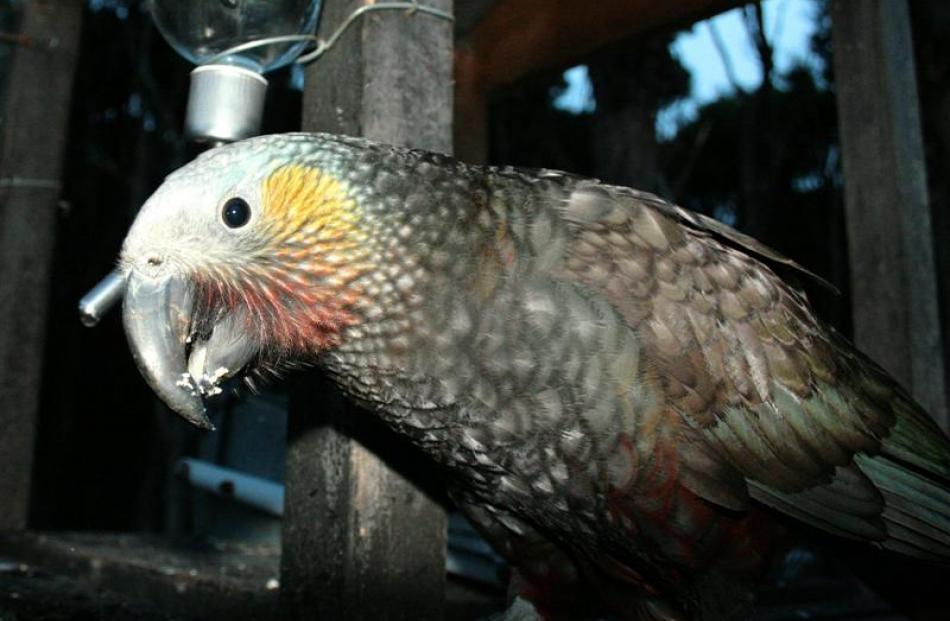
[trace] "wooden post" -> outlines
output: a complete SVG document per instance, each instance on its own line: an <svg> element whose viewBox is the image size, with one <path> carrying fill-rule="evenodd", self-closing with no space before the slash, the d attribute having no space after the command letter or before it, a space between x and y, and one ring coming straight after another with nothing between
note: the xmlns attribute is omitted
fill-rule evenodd
<svg viewBox="0 0 950 621"><path fill-rule="evenodd" d="M305 386L292 390L286 475L287 492L282 534L281 599L283 613L290 619L379 620L443 618L446 528L443 509L391 466L397 463L402 473L412 461L410 448L393 434L373 427L370 414L342 404L327 383L316 387L314 376L307 376ZM307 68L303 116L304 130L337 132L445 152L451 152L452 76L452 23L424 14L391 11L366 14L324 57ZM325 37L364 1L356 0L328 0L323 7L320 32ZM452 0L425 0L428 6L451 12ZM379 458L379 452L387 453L385 462Z"/></svg>
<svg viewBox="0 0 950 621"><path fill-rule="evenodd" d="M8 79L3 89L2 122L3 137L0 152L0 529L21 529L27 527L33 454L46 328L45 322L52 251L74 70L78 44L83 1L31 2L21 3L21 40L16 46Z"/></svg>
<svg viewBox="0 0 950 621"><path fill-rule="evenodd" d="M856 344L892 373L944 428L948 429L947 395L942 354L932 230L929 211L912 40L906 0L834 0L833 27L836 84L843 159L855 337Z"/></svg>

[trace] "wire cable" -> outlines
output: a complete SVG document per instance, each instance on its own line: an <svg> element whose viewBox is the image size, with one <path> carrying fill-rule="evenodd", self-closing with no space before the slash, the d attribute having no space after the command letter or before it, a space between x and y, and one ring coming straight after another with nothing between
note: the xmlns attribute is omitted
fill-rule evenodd
<svg viewBox="0 0 950 621"><path fill-rule="evenodd" d="M451 13L420 4L414 0L409 2L383 2L363 6L353 11L333 33L328 39L322 40L314 34L283 35L263 38L237 45L222 51L201 64L211 64L219 61L229 56L266 46L285 43L302 42L311 42L315 44L315 48L308 52L301 54L296 60L296 64L308 64L318 59L331 49L350 26L363 16L369 13L383 11L405 11L407 15L411 16L417 13L425 14L451 22L456 20Z"/></svg>

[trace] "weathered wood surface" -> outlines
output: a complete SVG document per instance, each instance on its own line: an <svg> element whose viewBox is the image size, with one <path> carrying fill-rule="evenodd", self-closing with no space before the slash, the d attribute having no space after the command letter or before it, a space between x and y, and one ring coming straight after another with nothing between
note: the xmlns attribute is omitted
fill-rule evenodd
<svg viewBox="0 0 950 621"><path fill-rule="evenodd" d="M33 453L45 338L49 277L72 86L83 4L80 0L67 0L52 2L29 1L21 3L23 44L17 46L3 91L2 116L2 146L0 150L0 530L26 528L28 517Z"/></svg>
<svg viewBox="0 0 950 621"><path fill-rule="evenodd" d="M950 299L950 231L950 175L946 174L950 167L950 65L947 61L950 55L950 3L927 0L909 0L921 111L922 131L928 172L927 176L937 269L940 321L943 327L944 371L945 385L950 394Z"/></svg>
<svg viewBox="0 0 950 621"><path fill-rule="evenodd" d="M906 0L835 0L833 9L836 84L843 159L855 340L859 347L890 371L946 429L949 423L938 307L936 269L926 181L926 169L922 144L913 46Z"/></svg>
<svg viewBox="0 0 950 621"><path fill-rule="evenodd" d="M596 2L579 2L575 0L503 0L493 4L463 39L459 52L473 57L475 80L484 92L513 82L533 71L556 68L581 59L583 55L624 39L675 26L687 26L696 21L742 4L742 0L681 0L674 2L657 2L653 0L600 0Z"/></svg>
<svg viewBox="0 0 950 621"><path fill-rule="evenodd" d="M287 490L282 536L281 603L285 616L294 619L443 619L446 527L442 508L398 471L431 476L398 438L370 424L369 415L341 402L326 382L317 387L315 376L306 376L292 393L286 478ZM452 76L452 23L428 15L389 12L366 15L318 62L307 68L303 129L366 136L380 141L451 152ZM320 28L325 35L363 2L356 0L330 0L324 5ZM452 11L452 0L428 0L431 7Z"/></svg>
<svg viewBox="0 0 950 621"><path fill-rule="evenodd" d="M19 589L19 599L37 599L15 619L116 619L229 621L236 619L270 620L277 618L278 560L279 550L273 546L256 546L238 543L200 542L190 539L172 540L159 536L101 533L0 533L0 620L5 608L21 602L4 601L3 595ZM45 603L39 599L44 593L50 601ZM53 579L58 575L70 580Z"/></svg>
<svg viewBox="0 0 950 621"><path fill-rule="evenodd" d="M220 542L173 541L146 535L20 532L0 534L0 620L59 621L70 619L106 619L110 621L284 621L278 610L276 582L279 549ZM815 556L814 550L798 549L798 558L813 558L804 568L800 561L789 564L788 573L780 569L758 593L756 611L752 621L793 621L807 618L816 621L908 621L860 583L831 557ZM465 584L448 581L445 621L473 621L484 618L501 603ZM334 621L333 617L313 615L319 619Z"/></svg>

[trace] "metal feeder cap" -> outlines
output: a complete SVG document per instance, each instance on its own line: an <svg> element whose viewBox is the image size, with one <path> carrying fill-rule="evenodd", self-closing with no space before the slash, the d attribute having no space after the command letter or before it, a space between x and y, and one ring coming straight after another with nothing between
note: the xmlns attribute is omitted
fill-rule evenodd
<svg viewBox="0 0 950 621"><path fill-rule="evenodd" d="M232 142L259 134L268 81L262 75L252 70L237 66L222 64L200 65L192 71L185 126L187 136L197 141Z"/></svg>

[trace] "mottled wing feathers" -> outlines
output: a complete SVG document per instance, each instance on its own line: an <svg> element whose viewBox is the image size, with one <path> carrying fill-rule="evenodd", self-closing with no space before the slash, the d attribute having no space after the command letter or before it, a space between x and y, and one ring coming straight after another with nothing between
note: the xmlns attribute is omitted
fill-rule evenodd
<svg viewBox="0 0 950 621"><path fill-rule="evenodd" d="M591 222L591 216L612 212L619 205L621 212L627 210L623 203L636 202L700 234L714 237L725 245L739 249L748 254L789 269L810 279L837 294L839 290L830 282L756 239L738 231L710 217L675 206L652 194L622 187L608 186L586 180L573 189L564 217L579 223Z"/></svg>
<svg viewBox="0 0 950 621"><path fill-rule="evenodd" d="M830 282L759 241L705 215L693 212L660 201L654 203L657 209L695 229L708 232L729 243L754 255L789 268L809 278L835 293L839 293L838 289Z"/></svg>
<svg viewBox="0 0 950 621"><path fill-rule="evenodd" d="M591 183L576 184L561 208L571 234L563 276L605 296L641 339L645 353L644 368L652 368L681 424L679 476L681 484L699 496L730 509L743 509L749 497L816 527L841 536L881 542L882 546L923 556L950 556L945 542L950 540L950 507L946 506L950 450L943 435L883 372L815 318L804 297L756 257L805 270L761 244L714 221L673 207L650 195Z"/></svg>
<svg viewBox="0 0 950 621"><path fill-rule="evenodd" d="M847 538L874 541L883 540L886 536L886 528L881 516L884 504L882 495L864 473L854 465L836 468L829 482L811 487L799 492L783 492L762 484L755 480L749 480L752 495L765 504L786 514L832 534Z"/></svg>
<svg viewBox="0 0 950 621"><path fill-rule="evenodd" d="M890 406L896 414L895 424L883 442L877 455L856 455L855 462L881 492L885 502L882 516L887 526L887 538L879 543L884 548L910 555L946 562L950 557L950 496L947 492L950 475L950 441L936 425L901 389L895 387L887 397ZM879 391L885 386L883 372L868 361L872 374L879 376L871 380Z"/></svg>

